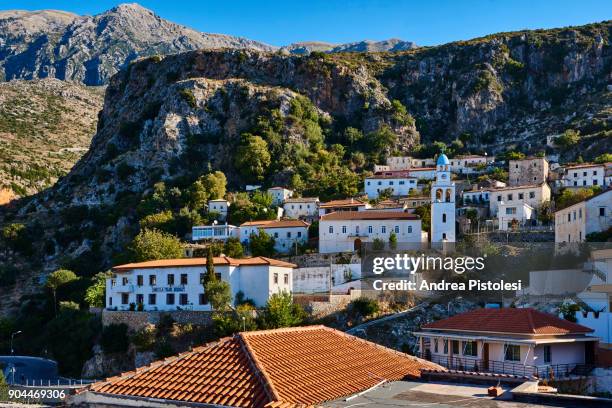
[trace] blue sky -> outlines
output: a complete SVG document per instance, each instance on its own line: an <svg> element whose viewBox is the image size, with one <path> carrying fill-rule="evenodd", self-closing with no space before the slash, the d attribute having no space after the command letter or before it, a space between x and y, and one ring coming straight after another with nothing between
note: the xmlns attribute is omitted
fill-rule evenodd
<svg viewBox="0 0 612 408"><path fill-rule="evenodd" d="M377 40L396 38L413 41L420 45L434 45L457 40L463 40L498 32L524 29L549 28L583 24L612 19L612 1L608 0L437 0L424 1L390 0L344 0L273 1L263 0L229 0L223 1L203 0L143 1L138 2L164 18L203 31L241 36L275 45L308 40L338 43L368 39ZM90 1L83 0L41 1L30 0L8 1L0 2L0 9L58 9L83 14L96 14L123 2L102 0Z"/></svg>

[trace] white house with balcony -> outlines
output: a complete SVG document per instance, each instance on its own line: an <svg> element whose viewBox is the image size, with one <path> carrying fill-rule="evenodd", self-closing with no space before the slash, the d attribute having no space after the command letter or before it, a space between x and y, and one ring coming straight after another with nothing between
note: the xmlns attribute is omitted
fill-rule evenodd
<svg viewBox="0 0 612 408"><path fill-rule="evenodd" d="M253 234L258 235L260 230L273 237L275 241L274 250L280 253L288 253L295 250L296 245L302 245L308 243L308 229L310 224L302 220L263 220L259 221L246 222L240 225L240 241L246 245L250 243L250 236Z"/></svg>
<svg viewBox="0 0 612 408"><path fill-rule="evenodd" d="M530 308L477 309L423 325L420 331L413 333L418 339L420 356L451 369L471 371L500 373L531 377L548 378L552 373L556 379L567 374L582 372L586 366L594 364L598 338L593 335L593 329Z"/></svg>
<svg viewBox="0 0 612 408"><path fill-rule="evenodd" d="M583 164L566 167L561 180L561 186L568 188L586 188L594 186L605 186L605 171L606 167L605 164Z"/></svg>
<svg viewBox="0 0 612 408"><path fill-rule="evenodd" d="M508 203L500 202L497 215L498 221L498 229L504 231L508 231L528 224L528 223L536 218L536 213L533 207L526 203Z"/></svg>
<svg viewBox="0 0 612 408"><path fill-rule="evenodd" d="M192 241L211 240L218 240L225 241L231 238L239 238L240 234L240 228L236 226L227 224L214 224L207 226L192 226Z"/></svg>
<svg viewBox="0 0 612 408"><path fill-rule="evenodd" d="M496 217L501 203L513 205L520 205L525 203L537 210L543 203L551 200L551 190L547 183L541 183L543 184L516 186L511 186L492 189L489 195L489 208L491 216Z"/></svg>
<svg viewBox="0 0 612 408"><path fill-rule="evenodd" d="M281 206L285 201L287 199L293 196L293 191L282 187L271 187L266 192L272 196L272 204L277 206Z"/></svg>
<svg viewBox="0 0 612 408"><path fill-rule="evenodd" d="M231 203L224 199L214 199L208 201L208 209L209 213L215 213L219 215L218 217L219 221L225 221L228 215L230 204Z"/></svg>
<svg viewBox="0 0 612 408"><path fill-rule="evenodd" d="M413 177L409 177L397 175L392 175L381 174L370 176L365 178L364 183L364 191L370 200L378 198L381 193L385 191L390 191L392 196L400 197L403 196L407 196L412 192L417 190L418 179Z"/></svg>
<svg viewBox="0 0 612 408"><path fill-rule="evenodd" d="M363 243L372 242L376 239L380 239L387 243L392 233L396 236L398 244L413 243L421 243L424 239L422 232L420 218L416 215L405 212L399 212L368 210L367 211L337 212L321 216L319 223L319 253L328 253L351 252L360 249Z"/></svg>
<svg viewBox="0 0 612 408"><path fill-rule="evenodd" d="M489 203L490 197L490 189L480 188L477 187L470 190L465 190L462 192L462 196L464 204L482 204Z"/></svg>
<svg viewBox="0 0 612 408"><path fill-rule="evenodd" d="M112 276L106 280L105 308L109 310L123 310L166 311L181 310L210 311L211 307L205 292L203 283L206 275L206 258L184 258L159 260L126 264L117 266L112 269ZM233 299L239 291L243 293L245 298L251 298L257 306L263 307L272 295L282 292L292 292L292 274L296 265L282 261L261 257L238 259L223 256L215 257L213 262L217 278L229 283Z"/></svg>

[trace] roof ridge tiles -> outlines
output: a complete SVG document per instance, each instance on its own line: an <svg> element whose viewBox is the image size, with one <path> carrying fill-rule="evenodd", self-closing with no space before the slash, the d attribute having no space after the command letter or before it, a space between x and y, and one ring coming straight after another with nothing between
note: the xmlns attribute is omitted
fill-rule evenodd
<svg viewBox="0 0 612 408"><path fill-rule="evenodd" d="M270 401L281 401L280 396L275 388L272 380L257 357L253 349L244 335L244 331L236 335L240 342L241 348L253 370L257 378L260 382Z"/></svg>

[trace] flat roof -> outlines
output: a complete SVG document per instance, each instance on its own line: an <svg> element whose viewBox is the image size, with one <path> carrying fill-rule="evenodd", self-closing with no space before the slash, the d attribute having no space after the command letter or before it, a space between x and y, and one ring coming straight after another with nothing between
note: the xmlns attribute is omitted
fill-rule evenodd
<svg viewBox="0 0 612 408"><path fill-rule="evenodd" d="M420 216L411 213L400 211L383 211L369 210L367 211L345 212L335 212L321 216L321 220L392 220L419 220Z"/></svg>

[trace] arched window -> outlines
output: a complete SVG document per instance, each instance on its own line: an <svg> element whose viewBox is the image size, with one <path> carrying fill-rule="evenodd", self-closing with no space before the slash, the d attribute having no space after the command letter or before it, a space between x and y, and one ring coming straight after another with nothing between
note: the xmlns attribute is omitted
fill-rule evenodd
<svg viewBox="0 0 612 408"><path fill-rule="evenodd" d="M448 202L451 202L451 189L447 189L446 192L446 200L444 201Z"/></svg>
<svg viewBox="0 0 612 408"><path fill-rule="evenodd" d="M446 223L446 219L447 219L445 212L443 215L442 213L442 222L445 223Z"/></svg>
<svg viewBox="0 0 612 408"><path fill-rule="evenodd" d="M436 201L440 201L442 200L443 190L441 189L436 189L436 193L435 195Z"/></svg>
<svg viewBox="0 0 612 408"><path fill-rule="evenodd" d="M442 235L442 239L445 240L447 239L447 237L446 233L443 233Z"/></svg>

